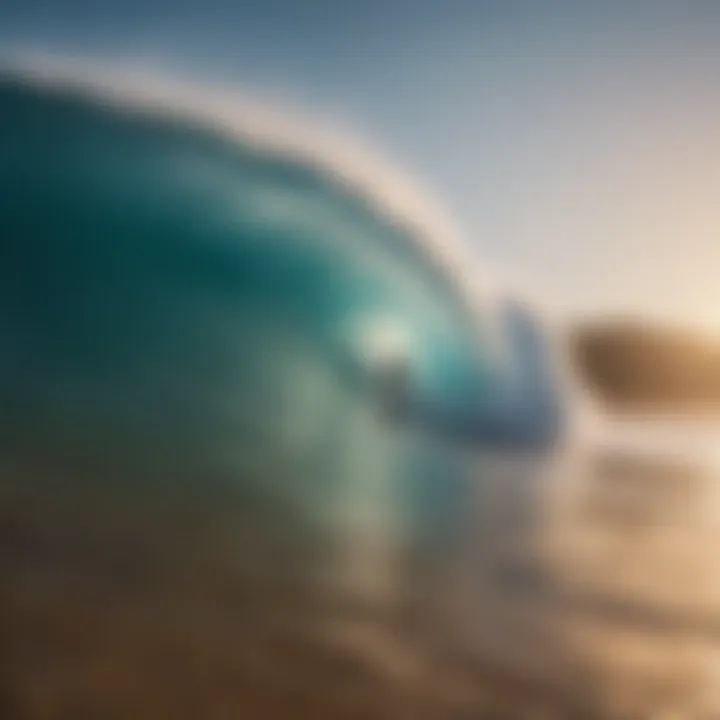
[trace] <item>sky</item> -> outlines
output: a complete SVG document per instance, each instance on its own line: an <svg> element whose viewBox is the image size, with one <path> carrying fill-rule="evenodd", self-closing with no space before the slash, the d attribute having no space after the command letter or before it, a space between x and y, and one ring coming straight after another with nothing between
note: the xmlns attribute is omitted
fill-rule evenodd
<svg viewBox="0 0 720 720"><path fill-rule="evenodd" d="M325 116L368 139L431 190L483 259L508 271L558 310L572 315L631 313L720 331L720 5L712 2L496 0L119 0L6 0L0 3L0 46L143 66L195 80L213 80L280 98L284 104Z"/></svg>

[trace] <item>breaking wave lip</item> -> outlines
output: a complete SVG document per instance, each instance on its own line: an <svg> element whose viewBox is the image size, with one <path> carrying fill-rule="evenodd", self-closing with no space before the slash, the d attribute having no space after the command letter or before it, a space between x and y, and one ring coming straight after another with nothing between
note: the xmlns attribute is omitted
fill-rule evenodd
<svg viewBox="0 0 720 720"><path fill-rule="evenodd" d="M398 228L423 257L453 283L459 296L481 323L493 322L486 312L498 287L497 274L488 272L487 263L480 263L459 231L438 206L407 177L355 136L272 106L232 87L188 83L169 74L123 68L119 65L101 65L77 58L19 51L3 52L0 48L0 76L32 85L88 96L92 100L134 112L197 124L213 131L232 141L240 141L311 167L337 182L355 197L364 202L374 214Z"/></svg>

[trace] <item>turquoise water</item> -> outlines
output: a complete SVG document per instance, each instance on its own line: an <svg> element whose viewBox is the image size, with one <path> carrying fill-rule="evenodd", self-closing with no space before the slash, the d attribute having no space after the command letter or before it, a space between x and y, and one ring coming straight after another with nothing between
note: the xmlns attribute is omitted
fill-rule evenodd
<svg viewBox="0 0 720 720"><path fill-rule="evenodd" d="M415 398L447 415L460 400L478 416L494 384L489 344L484 346L477 321L449 274L421 250L421 243L368 200L310 161L213 130L187 117L104 102L88 93L35 84L7 74L0 79L0 413L7 446L50 461L114 468L156 468L163 477L192 468L199 474L220 471L240 482L251 474L314 510L362 494L350 489L368 474L386 479L387 489L365 499L377 509L393 493L406 508L429 503L440 511L439 497L451 491L450 474L459 472L453 438L445 438L430 453L384 412L387 394L386 367L397 366ZM426 488L416 468L431 476Z"/></svg>

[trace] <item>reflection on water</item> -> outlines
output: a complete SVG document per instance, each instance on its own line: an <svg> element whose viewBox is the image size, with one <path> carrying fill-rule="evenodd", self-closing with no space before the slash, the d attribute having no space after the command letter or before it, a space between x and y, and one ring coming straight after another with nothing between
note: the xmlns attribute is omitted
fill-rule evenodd
<svg viewBox="0 0 720 720"><path fill-rule="evenodd" d="M472 519L440 556L391 557L393 545L375 524L368 533L359 510L341 535L350 546L337 545L337 530L321 533L270 498L229 489L221 478L204 477L201 495L196 480L187 478L187 491L155 494L118 488L112 494L77 476L71 480L39 468L20 479L6 466L0 508L4 667L6 717L56 717L54 707L93 708L128 718L149 707L157 718L182 713L204 718L207 707L245 707L282 718L302 707L309 717L453 717L462 710L480 717L522 717L541 709L549 717L654 717L669 709L686 718L713 718L720 632L717 583L712 572L719 527L710 512L716 477L673 474L680 486L670 513L664 504L653 518L645 496L641 515L629 513L622 503L638 504L635 493L615 500L615 512L593 512L598 483L614 482L605 472L584 479L554 507L550 490L564 468L549 463L545 481L518 459L475 456L474 502L465 515ZM356 590L340 594L344 576Z"/></svg>
<svg viewBox="0 0 720 720"><path fill-rule="evenodd" d="M714 458L713 437L717 438L717 424L687 421L671 422L650 419L643 422L620 422L611 429L611 434L571 506L564 509L564 520L554 527L554 557L563 589L559 601L564 613L564 635L596 666L607 692L658 708L680 706L683 717L712 717L718 708L706 706L716 681L713 676L720 626L720 589L714 571L714 550L720 531L717 465Z"/></svg>

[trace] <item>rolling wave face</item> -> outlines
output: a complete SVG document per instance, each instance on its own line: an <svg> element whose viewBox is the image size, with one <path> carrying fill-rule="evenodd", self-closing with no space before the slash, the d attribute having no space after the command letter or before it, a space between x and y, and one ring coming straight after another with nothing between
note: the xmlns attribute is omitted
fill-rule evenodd
<svg viewBox="0 0 720 720"><path fill-rule="evenodd" d="M491 342L481 342L482 307L467 265L458 265L440 235L350 171L292 143L274 142L205 112L195 113L97 83L6 72L0 78L0 408L9 493L41 481L63 503L69 482L100 499L126 492L125 511L137 514L139 492L164 516L159 528L169 528L169 497L182 508L201 500L214 506L205 523L220 528L218 503L235 528L254 524L240 518L226 493L249 493L263 509L252 521L267 528L267 502L287 513L279 524L288 539L294 522L346 538L331 545L345 558L337 564L355 578L387 585L387 562L376 560L403 538L443 525L438 516L455 511L460 484L448 480L468 473L451 442L421 442L383 417L385 402L395 391L394 368L411 381L413 392L442 403L447 399L480 400L488 387L493 366ZM370 569L354 567L348 556L372 557ZM384 564L385 580L367 580Z"/></svg>
<svg viewBox="0 0 720 720"><path fill-rule="evenodd" d="M247 333L258 331L268 344L276 323L283 342L293 331L312 343L326 344L327 358L342 368L344 382L358 382L363 355L386 352L372 345L392 342L370 336L411 334L421 364L444 331L457 347L471 345L471 316L442 267L425 255L417 239L331 175L292 155L232 139L187 118L110 105L81 91L37 85L6 76L1 85L2 125L3 316L6 379L17 373L31 375L25 383L12 383L16 395L26 392L46 410L64 407L68 395L76 409L104 400L114 411L129 404L128 389L142 386L145 399L157 393L156 411L169 410L163 424L182 417L190 423L199 411L191 402L207 403L213 392L205 393L203 382L236 382L253 367Z"/></svg>

